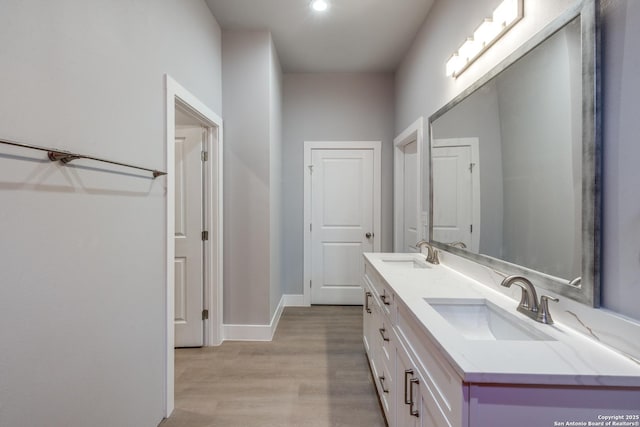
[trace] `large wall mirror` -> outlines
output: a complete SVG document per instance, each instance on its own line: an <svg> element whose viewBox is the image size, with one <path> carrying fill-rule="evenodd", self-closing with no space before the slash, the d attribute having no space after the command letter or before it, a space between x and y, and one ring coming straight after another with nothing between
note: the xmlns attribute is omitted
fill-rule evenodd
<svg viewBox="0 0 640 427"><path fill-rule="evenodd" d="M592 306L599 306L600 142L598 63L598 5L596 0L584 0L566 12L471 87L430 117L430 239L434 246L472 259L505 274L523 274L539 286Z"/></svg>

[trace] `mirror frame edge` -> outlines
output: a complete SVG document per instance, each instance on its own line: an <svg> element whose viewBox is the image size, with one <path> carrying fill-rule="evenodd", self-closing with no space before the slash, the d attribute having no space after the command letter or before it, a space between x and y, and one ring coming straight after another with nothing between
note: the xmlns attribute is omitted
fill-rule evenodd
<svg viewBox="0 0 640 427"><path fill-rule="evenodd" d="M429 171L429 218L428 231L430 243L435 247L471 260L490 268L500 274L511 274L524 275L541 287L597 309L601 302L601 271L602 211L601 207L602 169L602 121L600 43L600 0L581 0L569 8L518 48L497 65L429 117L428 122L427 143ZM580 24L581 29L582 85L583 90L582 107L583 124L582 129L583 146L582 151L583 170L582 177L582 279L580 287L568 286L568 280L552 276L535 270L486 255L478 254L444 244L433 240L433 185L432 162L432 123L452 108L546 40L578 16L582 18Z"/></svg>

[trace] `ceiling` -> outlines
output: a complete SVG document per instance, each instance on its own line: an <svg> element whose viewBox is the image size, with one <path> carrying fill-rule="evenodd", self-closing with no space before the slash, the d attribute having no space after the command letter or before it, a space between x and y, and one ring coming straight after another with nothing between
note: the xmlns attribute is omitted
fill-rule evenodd
<svg viewBox="0 0 640 427"><path fill-rule="evenodd" d="M394 70L408 49L434 0L329 0L330 8L321 14L310 9L310 0L205 0L222 29L257 30L270 30L284 72L386 72Z"/></svg>

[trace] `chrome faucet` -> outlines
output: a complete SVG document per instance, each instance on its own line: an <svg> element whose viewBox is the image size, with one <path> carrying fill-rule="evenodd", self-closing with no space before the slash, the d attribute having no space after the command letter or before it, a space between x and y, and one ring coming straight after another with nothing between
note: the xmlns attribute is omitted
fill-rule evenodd
<svg viewBox="0 0 640 427"><path fill-rule="evenodd" d="M538 322L550 325L554 323L549 310L548 301L550 300L558 303L559 299L546 295L542 295L540 298L540 304L538 304L537 294L534 286L529 280L522 276L513 275L508 277L507 277L501 282L501 286L507 287L511 287L512 283L518 285L522 290L521 299L519 304L517 310L522 313Z"/></svg>
<svg viewBox="0 0 640 427"><path fill-rule="evenodd" d="M537 294L534 286L529 280L522 276L513 275L507 277L501 282L501 286L509 288L513 284L518 285L522 290L521 299L517 309L516 310L536 320L538 312L538 307Z"/></svg>
<svg viewBox="0 0 640 427"><path fill-rule="evenodd" d="M427 254L426 261L435 265L439 264L439 254L437 250L427 241L423 239L416 243L415 246L420 252L423 245L427 248Z"/></svg>
<svg viewBox="0 0 640 427"><path fill-rule="evenodd" d="M550 325L554 323L549 310L548 303L549 299L550 300L558 303L559 299L546 295L541 295L540 300L539 311L536 320L539 322Z"/></svg>

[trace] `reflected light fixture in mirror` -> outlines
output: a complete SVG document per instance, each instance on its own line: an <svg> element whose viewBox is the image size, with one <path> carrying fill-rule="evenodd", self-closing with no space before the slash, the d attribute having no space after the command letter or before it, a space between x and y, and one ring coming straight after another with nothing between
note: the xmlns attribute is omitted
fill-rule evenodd
<svg viewBox="0 0 640 427"><path fill-rule="evenodd" d="M446 64L446 75L456 78L494 43L515 25L523 16L523 0L504 0L494 11L491 17L485 19L474 32L473 36L468 38L460 47L457 52L453 54Z"/></svg>
<svg viewBox="0 0 640 427"><path fill-rule="evenodd" d="M327 10L329 5L327 1L325 0L314 0L311 2L311 6L313 10L319 12L323 12Z"/></svg>

